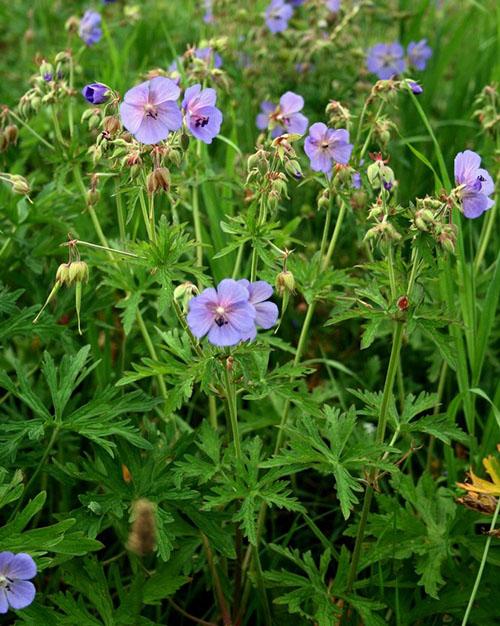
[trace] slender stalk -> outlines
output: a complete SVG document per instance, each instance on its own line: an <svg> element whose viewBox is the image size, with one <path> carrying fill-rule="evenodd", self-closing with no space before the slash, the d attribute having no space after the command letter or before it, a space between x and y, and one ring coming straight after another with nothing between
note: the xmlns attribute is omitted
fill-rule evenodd
<svg viewBox="0 0 500 626"><path fill-rule="evenodd" d="M207 557L207 561L210 571L215 590L216 595L222 615L223 622L224 626L232 626L232 622L229 608L224 595L217 570L214 562L213 555L210 545L206 536L202 533L202 539Z"/></svg>
<svg viewBox="0 0 500 626"><path fill-rule="evenodd" d="M75 240L75 244L81 245L95 249L102 250L116 254L133 258L139 259L143 259L145 258L133 253L121 250L115 249L110 247L97 244L81 240L77 239L79 240ZM61 245L66 245L65 243Z"/></svg>
<svg viewBox="0 0 500 626"><path fill-rule="evenodd" d="M155 243L156 241L156 235L155 218L154 199L154 195L152 192L149 196L149 215L150 233L152 242Z"/></svg>
<svg viewBox="0 0 500 626"><path fill-rule="evenodd" d="M47 147L51 150L55 150L55 147L45 139L37 132L27 123L13 111L9 108L9 115L11 116L20 124L25 128L34 136Z"/></svg>
<svg viewBox="0 0 500 626"><path fill-rule="evenodd" d="M253 247L252 250L251 265L250 282L254 282L256 280L258 263L258 256L257 251L255 247ZM261 194L259 205L259 212L257 222L257 228L261 225L265 219L266 212L264 198Z"/></svg>
<svg viewBox="0 0 500 626"><path fill-rule="evenodd" d="M64 140L57 115L57 113L54 107L55 106L51 106L51 111L54 129L55 134L58 141L61 145L65 146L66 144Z"/></svg>
<svg viewBox="0 0 500 626"><path fill-rule="evenodd" d="M193 223L195 235L196 247L196 265L200 268L203 264L203 246L202 231L200 210L199 203L199 181L197 176L194 182L193 188L192 201ZM198 141L196 147L196 156L199 161L201 158L201 152L202 146L200 141Z"/></svg>
<svg viewBox="0 0 500 626"><path fill-rule="evenodd" d="M73 100L72 94L74 83L74 61L72 53L70 53L69 62L69 83L70 95L68 105L68 122L70 138L73 139L74 129Z"/></svg>
<svg viewBox="0 0 500 626"><path fill-rule="evenodd" d="M188 325L177 301L173 298L173 304L174 310L179 321L183 329L187 334L194 349L197 355L201 357L203 356L203 352L198 342L198 341L192 333Z"/></svg>
<svg viewBox="0 0 500 626"><path fill-rule="evenodd" d="M42 469L57 439L57 437L60 431L60 425L56 423L46 448L37 466L23 490L22 496L19 499L9 519L9 521L14 518L19 510L25 494L29 493L29 491L38 475Z"/></svg>
<svg viewBox="0 0 500 626"><path fill-rule="evenodd" d="M490 534L486 541L480 565L472 591L469 600L465 614L462 622L462 626L466 626L472 609L477 592L479 587L486 563L492 537ZM494 530L500 510L500 499L499 497L490 527L490 532Z"/></svg>
<svg viewBox="0 0 500 626"><path fill-rule="evenodd" d="M240 273L243 255L244 249L244 243L242 243L239 247L232 275L232 279L236 279Z"/></svg>
<svg viewBox="0 0 500 626"><path fill-rule="evenodd" d="M403 335L404 325L398 322L394 331L391 353L387 370L375 440L379 444L383 442L387 425L388 409L393 390L396 373L399 361ZM366 526L373 496L373 484L376 479L377 473L376 467L370 471L368 485L365 491L363 506L348 576L347 589L349 593L352 589L356 578Z"/></svg>
<svg viewBox="0 0 500 626"><path fill-rule="evenodd" d="M229 370L226 364L224 367L224 372L226 396L229 412L233 441L235 449L236 457L238 460L242 460L242 456L237 416L237 407L235 391L233 382L231 380Z"/></svg>
<svg viewBox="0 0 500 626"><path fill-rule="evenodd" d="M151 358L158 362L158 357L155 348L148 331L141 312L139 309L137 309L136 318L138 325ZM168 394L165 383L162 376L158 374L157 379L158 385L162 396L166 401Z"/></svg>
<svg viewBox="0 0 500 626"><path fill-rule="evenodd" d="M119 182L115 178L115 192L117 215L119 230L120 240L125 243L126 237L125 221L124 218L123 205L120 191L119 190Z"/></svg>
<svg viewBox="0 0 500 626"><path fill-rule="evenodd" d="M148 209L146 205L146 201L144 197L144 193L141 188L139 195L139 200L141 207L143 218L147 233L148 239L153 242L153 235L151 229L150 221L148 213Z"/></svg>
<svg viewBox="0 0 500 626"><path fill-rule="evenodd" d="M484 258L484 256L488 247L496 220L496 216L498 204L498 200L487 214L485 220L485 224L482 232L479 246L474 263L474 272L477 274Z"/></svg>
<svg viewBox="0 0 500 626"><path fill-rule="evenodd" d="M169 604L179 613L185 617L198 624L202 626L218 626L213 622L209 622L190 614L177 604L170 598L168 598Z"/></svg>

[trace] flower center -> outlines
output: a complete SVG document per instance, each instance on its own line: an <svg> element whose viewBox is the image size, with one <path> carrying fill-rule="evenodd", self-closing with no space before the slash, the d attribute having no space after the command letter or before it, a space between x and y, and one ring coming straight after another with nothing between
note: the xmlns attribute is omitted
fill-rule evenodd
<svg viewBox="0 0 500 626"><path fill-rule="evenodd" d="M144 111L146 115L147 116L151 117L154 119L156 119L158 115L157 108L154 104L148 103L144 105Z"/></svg>
<svg viewBox="0 0 500 626"><path fill-rule="evenodd" d="M209 118L208 116L198 115L194 115L192 119L194 120L194 124L196 128L202 127L202 128L206 126L209 122Z"/></svg>
<svg viewBox="0 0 500 626"><path fill-rule="evenodd" d="M325 141L322 141L320 145L321 149L326 150L329 148L329 142Z"/></svg>
<svg viewBox="0 0 500 626"><path fill-rule="evenodd" d="M0 575L0 589L4 588L7 590L9 590L12 583L12 580L7 577L3 575Z"/></svg>
<svg viewBox="0 0 500 626"><path fill-rule="evenodd" d="M221 327L224 325L228 323L228 321L225 315L226 312L224 307L220 305L216 307L215 312L215 316L214 320L217 325L217 326Z"/></svg>

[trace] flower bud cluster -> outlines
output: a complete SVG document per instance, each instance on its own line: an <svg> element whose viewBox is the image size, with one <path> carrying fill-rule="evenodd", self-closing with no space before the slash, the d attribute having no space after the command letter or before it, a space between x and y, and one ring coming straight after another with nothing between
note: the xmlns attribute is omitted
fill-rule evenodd
<svg viewBox="0 0 500 626"><path fill-rule="evenodd" d="M475 101L475 107L474 115L478 120L485 132L494 138L497 138L500 128L500 100L498 92L498 86L495 84L485 86Z"/></svg>
<svg viewBox="0 0 500 626"><path fill-rule="evenodd" d="M416 207L413 218L413 229L430 234L441 247L454 255L456 246L457 234L456 226L449 222L449 213L446 203L439 199L430 197L416 200Z"/></svg>

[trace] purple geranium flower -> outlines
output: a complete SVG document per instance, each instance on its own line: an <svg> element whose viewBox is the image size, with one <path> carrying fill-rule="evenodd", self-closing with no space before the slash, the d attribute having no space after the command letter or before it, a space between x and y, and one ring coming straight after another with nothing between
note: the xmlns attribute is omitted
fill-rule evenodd
<svg viewBox="0 0 500 626"><path fill-rule="evenodd" d="M210 47L203 47L195 50L195 57L205 61L206 64L216 69L220 68L222 65L222 59L220 55Z"/></svg>
<svg viewBox="0 0 500 626"><path fill-rule="evenodd" d="M85 86L82 90L82 94L86 100L90 103L95 105L100 104L106 101L108 92L109 90L107 86L101 83L92 83Z"/></svg>
<svg viewBox="0 0 500 626"><path fill-rule="evenodd" d="M304 0L286 0L286 2L290 5L294 7L301 6L304 2Z"/></svg>
<svg viewBox="0 0 500 626"><path fill-rule="evenodd" d="M308 119L300 112L304 105L304 100L301 96L289 91L281 96L278 107L268 101L261 102L261 113L257 116L256 123L258 128L262 130L270 127L272 137L276 137L284 133L300 134L301 135L305 134L308 124Z"/></svg>
<svg viewBox="0 0 500 626"><path fill-rule="evenodd" d="M410 42L407 49L408 57L410 65L419 70L424 70L426 66L427 62L432 56L432 50L427 44L427 39L423 39L418 42Z"/></svg>
<svg viewBox="0 0 500 626"><path fill-rule="evenodd" d="M464 215L468 218L477 218L485 211L492 207L495 201L489 197L494 191L494 183L489 173L484 169L480 168L481 158L478 154L469 150L457 154L454 163L454 169L455 181L458 186L457 190L462 206Z"/></svg>
<svg viewBox="0 0 500 626"><path fill-rule="evenodd" d="M367 67L369 71L377 75L379 79L386 80L397 74L400 74L406 70L406 64L404 58L404 52L403 47L397 42L389 44L383 43L376 44L369 49L367 55Z"/></svg>
<svg viewBox="0 0 500 626"><path fill-rule="evenodd" d="M288 4L283 0L271 0L271 1L266 10L266 16L265 20L269 30L273 33L277 33L282 32L287 29L289 20L290 20L294 12L293 7Z"/></svg>
<svg viewBox="0 0 500 626"><path fill-rule="evenodd" d="M32 557L24 553L14 554L11 552L5 551L0 553L0 614L5 614L9 610L9 606L14 609L23 609L32 603L34 599L36 591L33 583L29 582L37 573L36 565Z"/></svg>
<svg viewBox="0 0 500 626"><path fill-rule="evenodd" d="M193 135L204 142L210 144L215 136L219 133L223 118L221 111L215 107L217 95L215 90L211 88L202 89L200 84L196 84L186 89L182 106L185 112L186 118L186 125Z"/></svg>
<svg viewBox="0 0 500 626"><path fill-rule="evenodd" d="M255 324L251 332L241 338L244 340L251 340L255 338L257 333L256 327L260 327L264 329L268 329L275 325L279 314L278 307L272 302L267 301L273 294L273 289L271 285L265 281L258 281L250 283L247 279L238 280L238 283L246 288L249 294L249 302L254 307L256 315L254 320Z"/></svg>
<svg viewBox="0 0 500 626"><path fill-rule="evenodd" d="M255 329L256 308L249 301L249 292L247 288L232 279L223 279L216 288L207 288L199 295L190 300L187 321L190 329L195 337L202 338L208 333L209 342L217 346L230 346L236 344L253 333Z"/></svg>
<svg viewBox="0 0 500 626"><path fill-rule="evenodd" d="M95 11L87 10L84 14L80 21L79 28L79 35L86 45L91 46L98 42L102 38L101 19L101 15Z"/></svg>
<svg viewBox="0 0 500 626"><path fill-rule="evenodd" d="M132 88L125 93L124 100L120 106L120 115L124 126L139 142L147 144L154 144L166 139L170 131L178 130L182 124L182 115L176 102L180 94L180 90L173 80L163 77L156 77Z"/></svg>
<svg viewBox="0 0 500 626"><path fill-rule="evenodd" d="M406 81L411 90L415 95L419 95L423 93L423 89L419 83L413 80L409 79L406 80Z"/></svg>
<svg viewBox="0 0 500 626"><path fill-rule="evenodd" d="M335 13L339 11L340 9L341 0L326 0L326 6L331 12Z"/></svg>
<svg viewBox="0 0 500 626"><path fill-rule="evenodd" d="M315 123L310 127L308 136L305 141L304 149L310 160L311 168L315 171L324 172L330 178L333 163L347 164L352 153L353 145L349 143L349 134L347 130L343 129L330 129L323 123Z"/></svg>

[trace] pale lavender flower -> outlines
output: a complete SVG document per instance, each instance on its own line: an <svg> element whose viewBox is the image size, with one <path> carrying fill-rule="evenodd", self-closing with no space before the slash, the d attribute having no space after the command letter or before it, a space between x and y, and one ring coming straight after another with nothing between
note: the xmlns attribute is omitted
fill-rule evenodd
<svg viewBox="0 0 500 626"><path fill-rule="evenodd" d="M17 610L25 608L33 602L36 593L35 586L29 580L33 578L37 572L36 564L30 555L23 553L14 554L8 551L0 552L0 614L6 614L10 607Z"/></svg>
<svg viewBox="0 0 500 626"><path fill-rule="evenodd" d="M480 167L481 161L481 157L476 153L469 150L457 154L454 163L454 171L455 181L457 185L457 194L461 202L464 215L468 218L477 218L484 212L493 206L494 200L488 197L494 192L494 183L488 171Z"/></svg>
<svg viewBox="0 0 500 626"><path fill-rule="evenodd" d="M216 69L220 68L222 65L222 59L220 55L210 47L197 48L194 53L195 57L200 59L204 61L207 65Z"/></svg>
<svg viewBox="0 0 500 626"><path fill-rule="evenodd" d="M362 182L360 173L356 171L355 170L352 174L351 180L352 186L355 189L360 189L362 185Z"/></svg>
<svg viewBox="0 0 500 626"><path fill-rule="evenodd" d="M235 345L253 333L255 329L256 308L249 301L249 292L247 288L232 279L223 279L216 288L207 288L199 295L190 300L187 321L190 329L194 336L200 339L208 334L209 342L217 346L230 346Z"/></svg>
<svg viewBox="0 0 500 626"><path fill-rule="evenodd" d="M421 71L425 69L427 62L432 56L432 50L427 44L427 39L423 39L418 42L412 42L408 45L407 52L410 65L417 69Z"/></svg>
<svg viewBox="0 0 500 626"><path fill-rule="evenodd" d="M258 281L250 283L247 279L242 279L237 282L246 288L249 294L249 302L254 308L256 313L254 322L255 322L253 329L246 336L242 336L242 340L251 340L255 338L257 333L257 327L268 329L275 325L279 315L278 307L274 303L269 301L273 294L273 289L271 285L265 281Z"/></svg>
<svg viewBox="0 0 500 626"><path fill-rule="evenodd" d="M347 164L352 153L353 145L349 143L349 134L347 130L343 129L330 129L323 123L315 123L310 127L308 136L305 141L304 149L310 160L311 168L315 171L324 172L330 178L332 169L334 163Z"/></svg>
<svg viewBox="0 0 500 626"><path fill-rule="evenodd" d="M101 19L101 15L95 11L87 10L84 14L80 21L79 28L79 35L86 45L91 46L98 42L102 38Z"/></svg>
<svg viewBox="0 0 500 626"><path fill-rule="evenodd" d="M406 68L406 63L404 59L404 51L402 46L397 41L390 44L382 43L376 44L369 49L367 55L367 69L371 72L377 75L379 79L386 80L395 75L403 73Z"/></svg>
<svg viewBox="0 0 500 626"><path fill-rule="evenodd" d="M211 88L202 89L200 84L196 84L186 89L182 106L185 112L187 127L194 136L205 143L210 144L214 137L218 135L223 119L221 111L215 106L217 95L215 90Z"/></svg>
<svg viewBox="0 0 500 626"><path fill-rule="evenodd" d="M288 28L288 22L292 16L294 11L293 7L285 2L284 0L271 0L271 1L266 10L266 16L265 20L269 30L273 33L277 33L282 32Z"/></svg>
<svg viewBox="0 0 500 626"><path fill-rule="evenodd" d="M289 91L282 95L278 107L268 101L261 102L261 113L257 116L256 123L258 128L262 130L270 128L272 137L276 137L284 133L298 134L301 135L305 134L308 124L308 119L300 112L305 104L302 96Z"/></svg>
<svg viewBox="0 0 500 626"><path fill-rule="evenodd" d="M101 104L106 101L109 90L107 86L101 83L92 83L85 86L82 90L82 95L89 103L94 104Z"/></svg>
<svg viewBox="0 0 500 626"><path fill-rule="evenodd" d="M329 10L330 11L334 13L338 12L340 9L341 0L326 0L326 6Z"/></svg>
<svg viewBox="0 0 500 626"><path fill-rule="evenodd" d="M182 115L176 102L180 94L180 90L173 80L159 76L133 87L125 93L124 100L120 106L120 114L123 124L128 131L133 134L137 141L146 144L155 144L167 138L170 131L178 130L182 124Z"/></svg>

